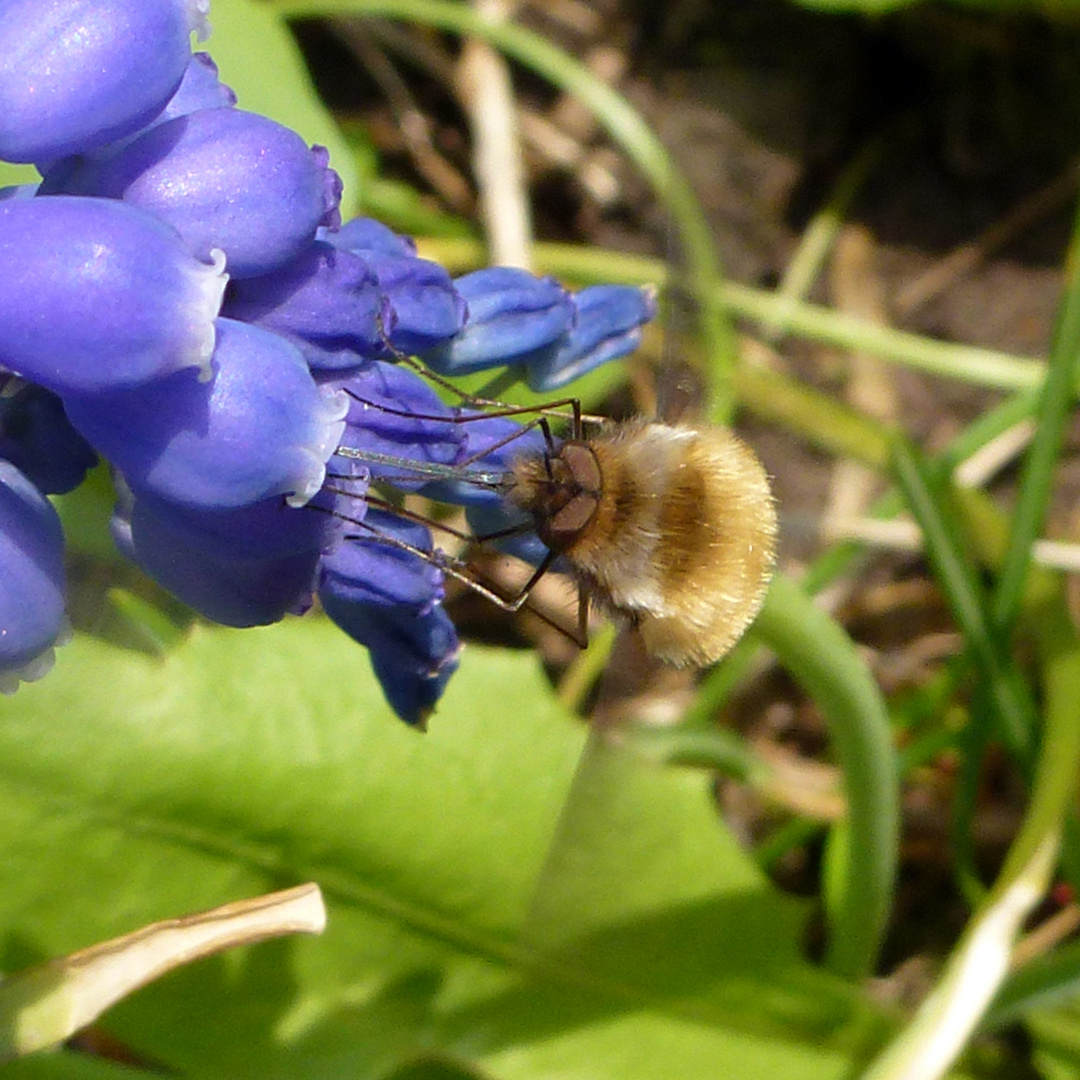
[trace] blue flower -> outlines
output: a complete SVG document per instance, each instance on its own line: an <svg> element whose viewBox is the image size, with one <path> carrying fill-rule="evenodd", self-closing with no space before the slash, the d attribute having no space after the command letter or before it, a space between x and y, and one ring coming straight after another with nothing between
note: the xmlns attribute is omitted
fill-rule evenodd
<svg viewBox="0 0 1080 1080"><path fill-rule="evenodd" d="M187 506L215 510L237 508L281 493L297 506L306 502L322 487L325 464L340 440L347 405L345 395L318 387L298 350L283 338L247 324L219 318L212 379L202 382L194 373L182 372L125 390L86 396L67 395L64 403L73 426L121 471L130 486Z"/></svg>
<svg viewBox="0 0 1080 1080"><path fill-rule="evenodd" d="M369 218L338 224L340 183L322 151L269 119L239 110L208 56L189 54L188 30L199 23L206 0L0 0L0 158L38 162L43 184L0 190L0 690L42 674L63 631L62 533L45 493L76 487L100 452L113 468L119 494L111 530L120 549L157 582L208 619L238 627L267 624L308 609L316 592L331 619L368 650L390 705L410 724L424 724L457 664L459 640L442 606L446 556L435 549L428 527L392 506L403 492L463 503L478 529L506 528L505 477L518 453L543 453L546 440L536 426L449 405L401 354L422 356L434 370L456 374L514 363L534 386L553 387L633 347L653 308L651 293L626 288L568 291L551 279L503 267L452 278L442 266L417 256L415 243ZM544 547L527 530L504 541L513 552L539 562Z"/></svg>
<svg viewBox="0 0 1080 1080"><path fill-rule="evenodd" d="M560 340L575 322L575 306L570 294L553 279L537 277L521 269L494 267L466 275L455 280L455 286L468 305L468 317L462 330L444 344L422 352L425 363L433 370L444 375L461 375L517 361L538 349Z"/></svg>
<svg viewBox="0 0 1080 1080"><path fill-rule="evenodd" d="M30 681L44 675L52 664L52 648L65 631L64 602L63 534L58 516L45 496L10 462L0 460L0 692L10 692L16 688L20 679Z"/></svg>
<svg viewBox="0 0 1080 1080"><path fill-rule="evenodd" d="M87 442L72 428L59 398L42 388L11 377L0 393L0 457L14 464L43 492L49 494L63 494L77 487L97 461L97 455Z"/></svg>
<svg viewBox="0 0 1080 1080"><path fill-rule="evenodd" d="M191 55L179 86L160 111L142 127L123 138L55 160L41 167L46 176L40 190L44 194L64 193L66 184L75 184L75 177L92 161L103 161L114 156L150 128L202 109L227 108L236 105L236 96L230 87L220 81L216 64L207 53L200 52Z"/></svg>
<svg viewBox="0 0 1080 1080"><path fill-rule="evenodd" d="M431 481L423 489L425 495L434 500L467 506L501 504L503 500L502 488L469 480L469 474L508 474L515 458L525 455L542 454L547 445L538 425L526 429L521 422L502 416L494 416L457 409L460 442L459 451L452 464L459 470L459 477Z"/></svg>
<svg viewBox="0 0 1080 1080"><path fill-rule="evenodd" d="M236 106L237 98L232 88L220 81L218 67L208 53L200 52L191 55L179 86L162 110L146 127L153 126L204 109Z"/></svg>
<svg viewBox="0 0 1080 1080"><path fill-rule="evenodd" d="M318 549L259 559L208 551L192 543L189 536L136 497L126 514L119 509L112 521L113 537L121 551L168 591L207 618L220 624L239 628L273 624L288 614L301 614L310 606L312 591L320 556Z"/></svg>
<svg viewBox="0 0 1080 1080"><path fill-rule="evenodd" d="M226 281L219 263L205 265L186 252L173 228L143 210L114 200L60 197L52 198L14 198L0 202L0 365L58 393L91 393L135 384L189 367L207 371L214 346L214 323Z"/></svg>
<svg viewBox="0 0 1080 1080"><path fill-rule="evenodd" d="M339 223L340 179L328 165L328 154L322 146L309 149L298 134L267 118L234 108L206 108L154 126L105 159L91 159L52 183L47 173L43 192L118 198L151 211L178 231L192 254L206 260L215 248L224 251L232 278L264 274L299 256L312 242L319 227Z"/></svg>
<svg viewBox="0 0 1080 1080"><path fill-rule="evenodd" d="M139 130L159 112L179 86L189 59L191 31L205 31L206 0L111 0L108 4L89 0L4 0L0 13L0 160L39 163L96 147Z"/></svg>
<svg viewBox="0 0 1080 1080"><path fill-rule="evenodd" d="M11 199L33 198L38 192L39 188L39 184L20 184L0 188L0 201Z"/></svg>
<svg viewBox="0 0 1080 1080"><path fill-rule="evenodd" d="M375 672L392 707L408 724L424 726L458 663L459 645L456 631L442 607L443 573L434 562L424 560L399 545L406 545L422 552L432 552L431 535L424 526L369 508L364 524L350 541L322 560L318 594L326 614L356 641L368 647Z"/></svg>
<svg viewBox="0 0 1080 1080"><path fill-rule="evenodd" d="M291 339L301 350L312 369L322 371L348 370L385 353L384 327L392 322L390 303L369 260L337 248L324 241L314 241L302 254L274 272L235 282L223 309L225 316L259 325Z"/></svg>
<svg viewBox="0 0 1080 1080"><path fill-rule="evenodd" d="M319 236L343 250L358 252L374 253L404 257L412 257L416 255L416 243L410 238L396 233L386 225L372 218L358 216L345 223L337 230L322 230Z"/></svg>
<svg viewBox="0 0 1080 1080"><path fill-rule="evenodd" d="M280 496L229 510L194 510L146 492L135 493L123 485L112 523L113 536L122 552L159 584L208 619L228 626L243 627L272 624L288 614L302 614L310 607L322 557L337 550L346 532L356 528L366 514L367 471L357 463L346 463L336 470L331 490L324 489L303 507L291 507Z"/></svg>
<svg viewBox="0 0 1080 1080"><path fill-rule="evenodd" d="M413 243L370 219L356 218L337 231L326 230L321 234L328 243L361 259L368 265L386 299L389 311L384 327L387 341L394 349L407 354L419 353L436 346L459 333L465 325L466 302L443 267L415 256Z"/></svg>
<svg viewBox="0 0 1080 1080"><path fill-rule="evenodd" d="M249 560L272 559L308 552L330 551L338 543L344 517L362 517L367 507L363 500L367 489L367 475L363 469L336 471L335 482L341 496L328 494L324 488L311 502L300 508L290 506L283 497L272 497L231 509L209 510L184 506L144 490L136 496L127 488L121 507L121 516L133 518L130 507L136 503L139 511L151 515L185 544L199 552L219 558L232 558Z"/></svg>
<svg viewBox="0 0 1080 1080"><path fill-rule="evenodd" d="M434 371L443 375L462 375L502 365L523 364L530 388L539 392L552 392L600 365L632 352L640 343L642 326L656 315L655 292L630 286L593 286L572 295L551 278L538 278L520 269L493 267L456 279L454 284L468 304L468 317L461 331L434 348L420 351L424 361Z"/></svg>
<svg viewBox="0 0 1080 1080"><path fill-rule="evenodd" d="M466 519L472 534L479 538L484 538L511 530L516 530L513 534L500 536L492 542L499 551L519 559L535 567L540 565L549 554L549 550L537 536L532 522L525 514L502 503L469 504L466 508Z"/></svg>
<svg viewBox="0 0 1080 1080"><path fill-rule="evenodd" d="M474 536L482 538L509 530L520 530L514 534L501 537L494 542L497 549L536 566L546 557L548 550L535 534L532 521L520 511L508 504L502 487L471 482L466 479L468 472L507 475L517 457L542 455L549 447L539 426L526 427L509 417L466 414L469 421L459 424L466 437L457 464L463 473L459 479L435 481L423 489L425 494L436 500L465 506L467 522Z"/></svg>
<svg viewBox="0 0 1080 1080"><path fill-rule="evenodd" d="M451 408L442 403L430 386L409 369L385 362L373 362L348 378L330 383L344 392L349 401L340 447L420 464L454 465L460 458L465 436ZM403 491L416 491L427 483L427 477L417 470L385 462L381 463L368 458L368 467L373 478L390 484Z"/></svg>
<svg viewBox="0 0 1080 1080"><path fill-rule="evenodd" d="M237 104L236 93L219 79L219 68L207 52L197 52L190 56L180 84L159 113L145 125L143 130L204 109L221 108L231 108ZM116 142L105 147L105 153L119 148Z"/></svg>
<svg viewBox="0 0 1080 1080"><path fill-rule="evenodd" d="M574 325L564 337L550 348L541 350L524 360L529 387L537 392L549 393L584 375L602 364L629 354L640 344L643 325L656 316L655 290L624 286L591 286L576 294L577 317Z"/></svg>

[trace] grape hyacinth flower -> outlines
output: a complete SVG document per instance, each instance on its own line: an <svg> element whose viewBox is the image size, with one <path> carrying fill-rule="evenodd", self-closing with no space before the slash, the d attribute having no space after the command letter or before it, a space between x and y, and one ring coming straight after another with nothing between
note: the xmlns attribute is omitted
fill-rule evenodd
<svg viewBox="0 0 1080 1080"><path fill-rule="evenodd" d="M245 506L278 494L294 505L304 505L322 487L327 459L340 441L347 404L345 396L317 386L300 352L285 339L249 324L219 318L211 379L204 381L186 370L121 390L90 395L68 395L64 401L73 426L120 470L129 484L185 506L214 510Z"/></svg>
<svg viewBox="0 0 1080 1080"><path fill-rule="evenodd" d="M389 320L384 323L385 343L394 350L409 354L422 352L462 332L467 310L465 299L455 287L447 271L438 264L416 257L414 244L369 219L358 218L336 231L324 232L325 239L336 247L364 260L369 266L386 298L391 310Z"/></svg>
<svg viewBox="0 0 1080 1080"><path fill-rule="evenodd" d="M190 33L205 35L208 0L128 0L104 4L86 0L6 0L0 7L0 41L4 44L0 66L0 160L41 164L68 154L87 152L140 129L153 119L177 91L190 58Z"/></svg>
<svg viewBox="0 0 1080 1080"><path fill-rule="evenodd" d="M425 463L453 465L461 458L466 437L463 425L456 424L454 410L443 404L432 388L408 369L387 362L373 361L346 380L335 380L331 385L340 388L349 401L345 427L340 446L383 455L421 465ZM427 478L417 470L392 464L371 462L368 466L373 480L391 484L401 491L415 491L427 484Z"/></svg>
<svg viewBox="0 0 1080 1080"><path fill-rule="evenodd" d="M38 488L10 462L0 460L0 691L11 692L21 679L31 680L42 676L52 665L53 646L58 643L65 629L64 602L63 534L57 513Z"/></svg>
<svg viewBox="0 0 1080 1080"><path fill-rule="evenodd" d="M340 179L329 167L325 148L309 149L299 135L270 119L234 108L205 108L156 125L104 160L91 159L54 181L47 171L41 193L105 197L142 207L174 227L193 256L206 261L217 248L227 253L230 276L238 278L268 273L304 252L321 226L339 224Z"/></svg>
<svg viewBox="0 0 1080 1080"><path fill-rule="evenodd" d="M10 375L0 394L0 460L13 464L44 494L63 494L75 490L98 461L96 452L71 426L61 401L55 394Z"/></svg>
<svg viewBox="0 0 1080 1080"><path fill-rule="evenodd" d="M626 287L596 287L576 293L518 269L492 268L454 279L442 266L419 257L413 242L370 218L339 221L340 183L324 152L268 118L240 109L207 55L190 53L190 32L202 29L207 0L7 0L0 11L0 160L36 163L43 183L0 191L0 692L44 673L65 630L62 526L46 496L73 490L101 455L111 468L118 496L111 529L118 548L164 588L206 618L233 627L264 625L307 610L316 596L335 624L367 649L391 707L411 725L425 722L457 665L461 645L442 605L446 561L423 522L393 512L393 490L464 504L477 520L505 520L498 491L467 482L468 468L505 471L517 453L545 445L538 431L443 400L414 357L449 376L515 365L534 387L552 388L632 348L654 308L650 292ZM512 550L537 561L544 552L535 537L521 536Z"/></svg>
<svg viewBox="0 0 1080 1080"><path fill-rule="evenodd" d="M300 349L313 372L348 371L381 354L384 348L384 327L392 321L390 305L369 262L318 239L294 259L270 273L235 282L222 311L227 317L257 325L289 339Z"/></svg>
<svg viewBox="0 0 1080 1080"><path fill-rule="evenodd" d="M57 393L93 393L132 386L188 368L207 373L216 340L214 322L226 282L221 252L206 264L189 255L174 230L151 214L118 200L67 197L10 199L0 203L0 365Z"/></svg>
<svg viewBox="0 0 1080 1080"><path fill-rule="evenodd" d="M469 318L464 329L438 346L423 352L423 358L428 367L443 375L465 375L500 364L516 363L538 350L559 341L575 324L577 312L574 300L554 279L537 277L517 268L493 267L469 274L455 280L454 285L468 304Z"/></svg>
<svg viewBox="0 0 1080 1080"><path fill-rule="evenodd" d="M318 591L324 610L339 627L370 650L373 667L393 708L404 720L422 725L435 706L449 678L458 665L459 644L453 625L441 605L444 577L438 566L412 552L432 552L432 537L426 526L369 508L364 520L368 527L322 560ZM395 546L395 541L414 550Z"/></svg>

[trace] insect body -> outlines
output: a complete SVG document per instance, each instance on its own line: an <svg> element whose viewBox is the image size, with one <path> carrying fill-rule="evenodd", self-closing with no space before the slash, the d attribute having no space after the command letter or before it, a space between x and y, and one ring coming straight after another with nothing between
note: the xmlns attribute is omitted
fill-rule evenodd
<svg viewBox="0 0 1080 1080"><path fill-rule="evenodd" d="M571 438L544 454L523 456L514 462L507 492L509 500L531 515L540 540L569 564L587 595L603 606L627 617L639 627L649 653L674 665L713 663L730 649L760 610L774 559L776 514L766 474L754 454L729 430L636 421L589 439Z"/></svg>

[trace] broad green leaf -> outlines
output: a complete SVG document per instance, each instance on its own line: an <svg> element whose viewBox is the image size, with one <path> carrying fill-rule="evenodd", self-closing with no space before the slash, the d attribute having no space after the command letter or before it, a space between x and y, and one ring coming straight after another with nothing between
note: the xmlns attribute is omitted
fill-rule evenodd
<svg viewBox="0 0 1080 1080"><path fill-rule="evenodd" d="M210 12L212 36L198 47L210 53L219 68L222 80L236 91L240 108L266 115L297 131L309 142L328 147L332 164L344 182L343 217L350 216L355 206L357 177L350 148L333 119L316 94L298 48L283 21L268 5L250 0L214 0Z"/></svg>
<svg viewBox="0 0 1080 1080"><path fill-rule="evenodd" d="M114 1064L76 1052L65 1051L55 1053L39 1054L6 1064L3 1069L4 1080L161 1080L160 1072L139 1070L127 1065Z"/></svg>
<svg viewBox="0 0 1080 1080"><path fill-rule="evenodd" d="M0 914L6 971L158 919L310 879L320 882L330 907L330 927L321 939L270 943L187 968L134 996L105 1017L104 1026L145 1060L200 1077L381 1077L431 1057L490 1078L590 1077L629 1080L781 1075L792 1080L842 1077L875 1034L876 1017L848 987L810 967L798 956L804 907L774 892L715 817L706 777L656 768L588 734L557 707L533 657L471 647L428 734L407 729L388 713L361 652L324 620L312 618L243 633L202 627L162 659L131 653L84 636L61 650L53 675L0 702Z"/></svg>

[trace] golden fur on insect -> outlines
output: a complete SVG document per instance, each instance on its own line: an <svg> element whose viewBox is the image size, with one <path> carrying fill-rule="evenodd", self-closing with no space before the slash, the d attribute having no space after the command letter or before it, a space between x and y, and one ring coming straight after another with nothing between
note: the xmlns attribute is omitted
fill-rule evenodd
<svg viewBox="0 0 1080 1080"><path fill-rule="evenodd" d="M776 513L766 474L755 456L730 430L634 421L605 430L593 438L567 440L554 453L523 457L515 461L509 499L532 515L539 539L565 559L592 599L637 623L650 654L674 664L709 664L730 650L760 609L774 561Z"/></svg>

